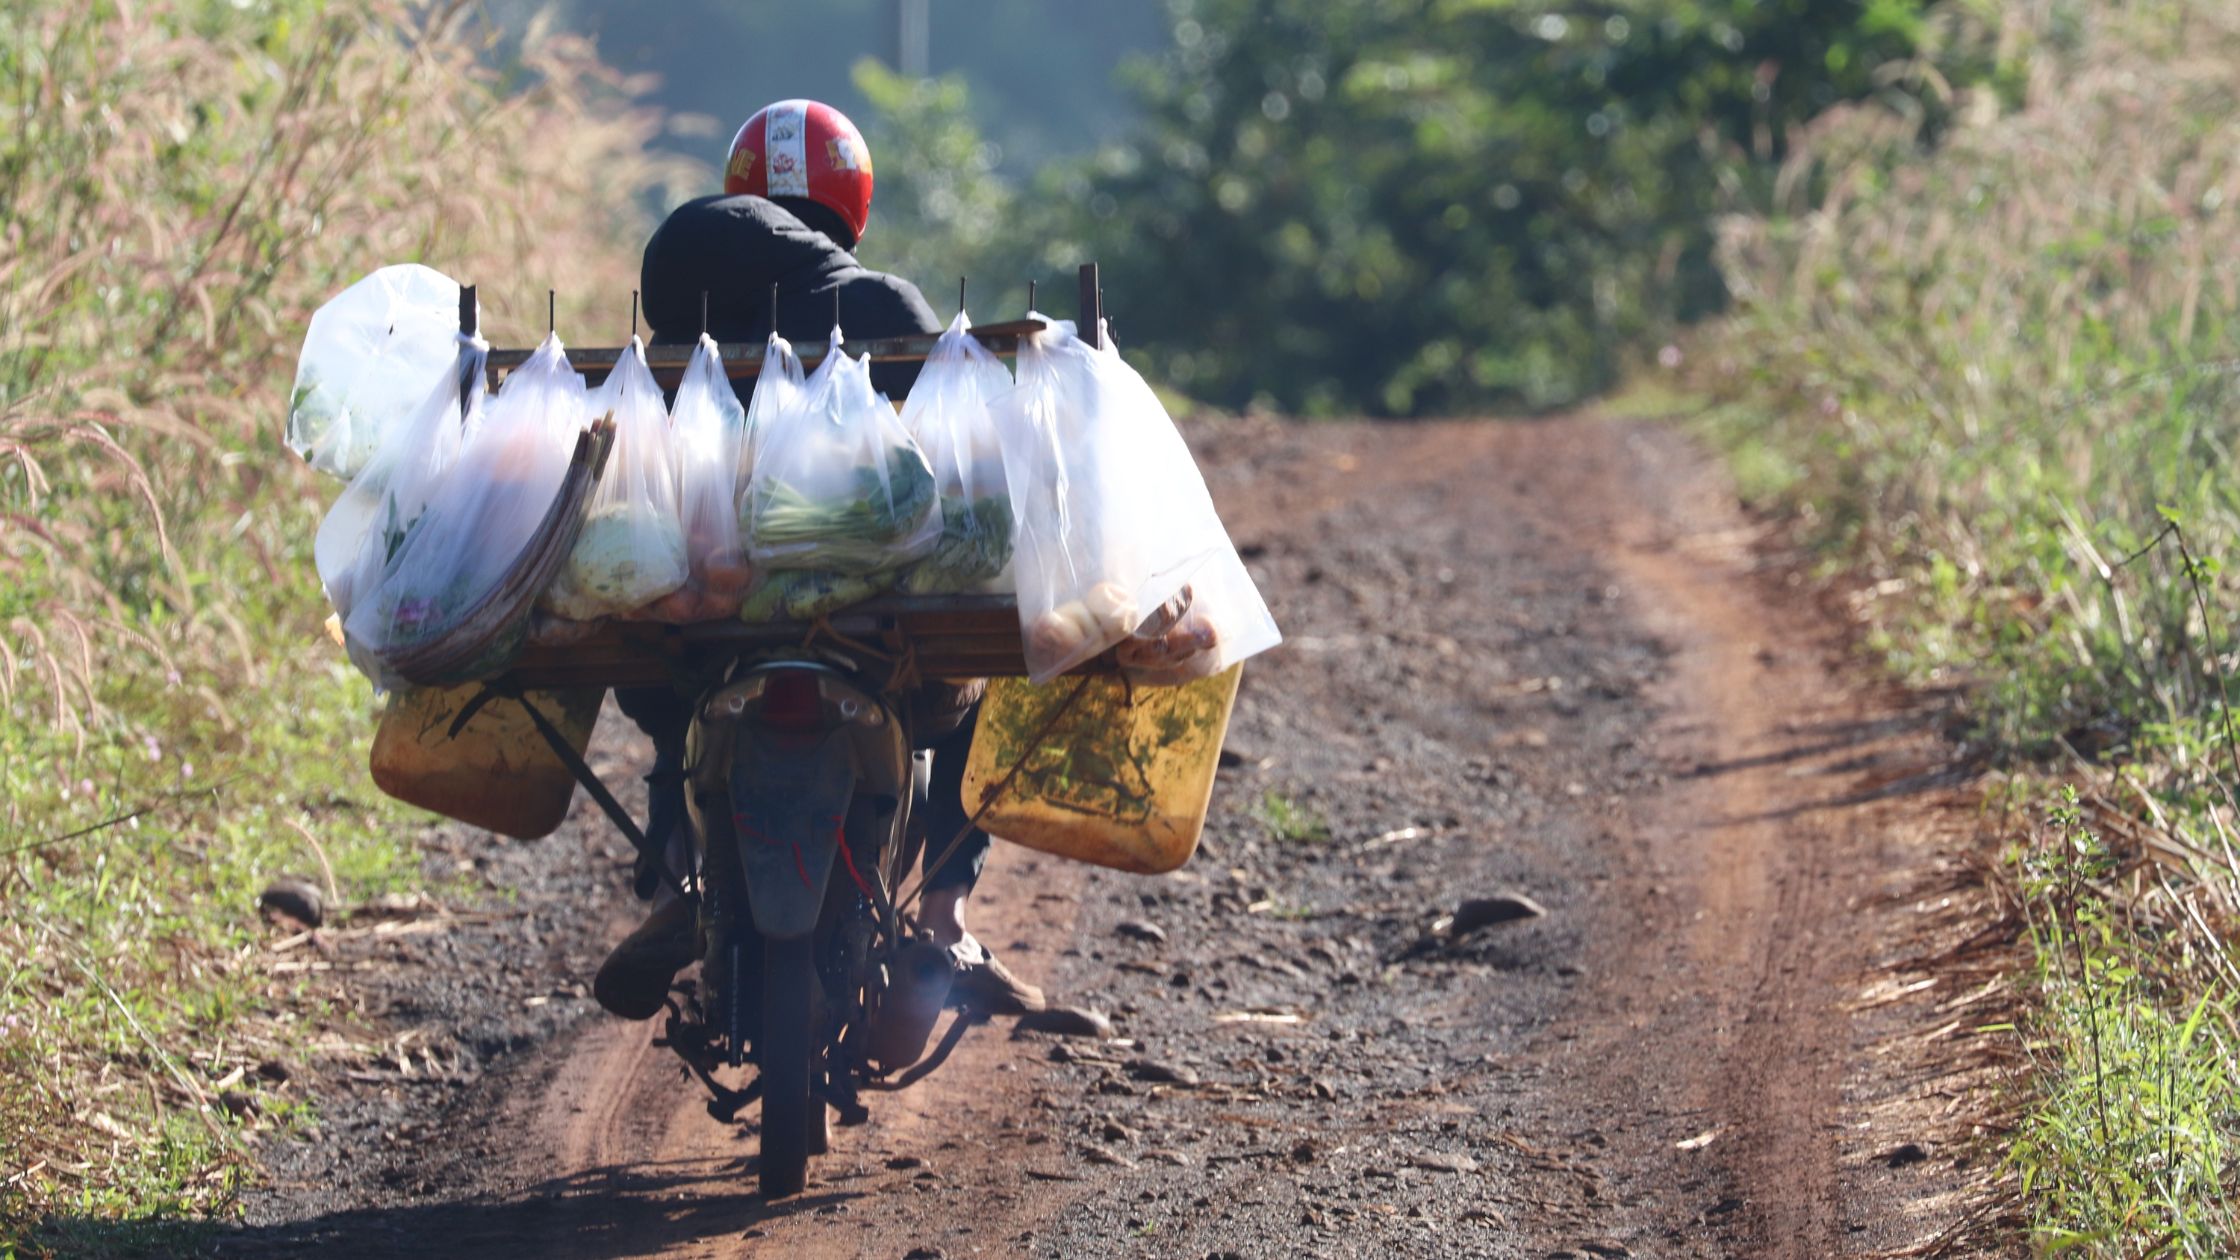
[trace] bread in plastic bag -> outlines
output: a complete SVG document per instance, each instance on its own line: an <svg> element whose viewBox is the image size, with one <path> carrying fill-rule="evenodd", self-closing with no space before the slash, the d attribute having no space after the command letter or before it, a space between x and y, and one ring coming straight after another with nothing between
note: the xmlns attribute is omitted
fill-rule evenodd
<svg viewBox="0 0 2240 1260"><path fill-rule="evenodd" d="M388 428L407 422L455 362L460 285L434 269L413 263L380 268L344 290L313 313L298 362L285 436L287 445L313 467L344 480L354 479L372 457Z"/></svg>
<svg viewBox="0 0 2240 1260"><path fill-rule="evenodd" d="M1170 601L1140 623L1114 650L1115 660L1133 683L1166 687L1209 677L1280 642L1280 634L1242 560L1232 547L1208 561Z"/></svg>
<svg viewBox="0 0 2240 1260"><path fill-rule="evenodd" d="M1191 453L1150 386L1109 347L1093 348L1077 336L1071 322L1059 321L1021 342L1016 389L995 407L1015 520L1014 571L1026 659L1033 682L1044 683L1143 632L1160 637L1162 657L1142 660L1147 682L1210 673L1279 643L1281 635L1235 553ZM1208 589L1183 592L1203 570Z"/></svg>
<svg viewBox="0 0 2240 1260"><path fill-rule="evenodd" d="M871 388L866 364L843 353L841 332L835 330L826 356L790 404L778 406L755 431L746 512L749 559L755 571L754 586L740 614L748 620L811 617L891 588L898 570L924 555L940 537L941 526L932 470L889 403Z"/></svg>
<svg viewBox="0 0 2240 1260"><path fill-rule="evenodd" d="M635 613L683 586L688 576L684 528L680 514L677 461L672 449L669 415L639 339L634 337L605 381L589 398L585 409L591 416L612 415L615 427L614 442L571 553L540 601L543 608L563 618L584 621Z"/></svg>
<svg viewBox="0 0 2240 1260"><path fill-rule="evenodd" d="M726 373L716 341L703 334L688 363L670 409L670 441L675 458L677 491L687 573L684 584L655 602L646 613L651 619L682 624L736 616L750 578L738 512L745 457L746 415Z"/></svg>
<svg viewBox="0 0 2240 1260"><path fill-rule="evenodd" d="M461 449L465 432L478 422L486 393L487 341L455 333L456 355L453 371L440 378L407 422L390 426L377 450L328 511L314 540L314 559L326 592L339 617L347 618L360 594L379 580L385 564L419 516Z"/></svg>
<svg viewBox="0 0 2240 1260"><path fill-rule="evenodd" d="M900 589L912 594L952 594L1002 589L1012 553L1012 520L1001 447L989 406L1012 391L1012 376L999 359L969 333L970 319L961 311L932 349L900 412L903 425L919 443L934 474L942 522L941 535L929 553L901 577Z"/></svg>
<svg viewBox="0 0 2240 1260"><path fill-rule="evenodd" d="M466 437L459 456L385 566L378 587L361 597L344 624L352 660L382 687L396 682L382 658L443 637L476 612L524 557L563 487L586 416L584 378L569 365L560 339L552 334L504 383L483 409L483 420Z"/></svg>

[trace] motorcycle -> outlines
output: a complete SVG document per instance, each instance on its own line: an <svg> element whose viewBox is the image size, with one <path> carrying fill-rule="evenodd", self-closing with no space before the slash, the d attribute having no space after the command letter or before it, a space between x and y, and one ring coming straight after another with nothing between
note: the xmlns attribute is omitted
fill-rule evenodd
<svg viewBox="0 0 2240 1260"><path fill-rule="evenodd" d="M673 983L658 1044L676 1053L709 1092L711 1117L730 1124L752 1103L760 1106L760 1186L768 1198L800 1192L809 1158L825 1151L829 1123L863 1124L867 1093L907 1089L938 1068L986 1013L971 1009L950 952L917 930L911 911L928 870L940 868L978 819L949 836L926 834L932 754L918 750L920 669L952 679L1021 673L1016 607L1009 596L889 596L831 615L806 636L800 625L614 623L592 637L533 644L507 676L493 682L449 724L454 734L495 698L517 702L557 761L637 850L641 898L663 882L692 909L701 942L699 970ZM635 687L665 685L692 702L684 756L684 845L643 831L580 756L581 744L539 707L541 698L579 686L587 676ZM933 1031L950 1008L958 1015L929 1052Z"/></svg>
<svg viewBox="0 0 2240 1260"><path fill-rule="evenodd" d="M830 1123L863 1124L866 1093L906 1089L940 1066L983 1015L957 996L951 954L917 932L909 910L924 881L905 887L929 845L944 846L923 869L936 869L965 837L925 835L931 755L917 751L911 700L916 678L1024 675L1017 606L1008 595L876 598L821 619L805 639L802 625L609 623L538 640L447 724L453 737L493 698L517 700L556 760L638 850L641 897L660 879L693 907L702 943L700 972L675 984L658 1044L675 1052L710 1093L709 1114L726 1124L760 1104L760 1189L772 1199L800 1192L808 1159L826 1150ZM648 683L672 686L693 703L686 748L687 869L672 870L667 836L647 836L581 759L589 725L568 733L540 710L534 698ZM985 345L1004 354L1045 324L1035 318L974 329ZM885 359L924 359L933 337L871 342L862 352ZM1098 329L1101 307L1093 263L1080 273L1085 326ZM593 377L612 366L620 350L575 350L570 361ZM657 347L651 365L665 387L674 385L685 351ZM585 471L569 485L596 478L605 448L596 444L576 458ZM529 352L502 349L487 356L491 371L519 365ZM571 528L544 537L545 562L568 551ZM758 364L761 347L725 347L727 365ZM461 291L461 329L475 331L475 294ZM933 1031L948 1008L959 1013L929 1052ZM476 639L454 654L477 660L490 646ZM556 518L580 519L573 500L555 507ZM557 816L523 830L543 835ZM511 606L485 620L511 623ZM744 1084L725 1081L751 1067Z"/></svg>
<svg viewBox="0 0 2240 1260"><path fill-rule="evenodd" d="M671 1009L661 1042L677 1052L711 1091L710 1115L728 1123L751 1101L761 1107L760 1185L769 1198L800 1192L808 1158L825 1150L829 1118L851 1125L867 1119L863 1091L906 1087L940 1064L972 1021L962 1014L934 1058L918 1064L954 978L948 951L912 936L903 887L928 842L922 824L930 766L927 754L914 752L910 706L877 680L878 664L836 648L742 660L725 683L698 703L688 742L687 819L697 856L694 886L706 946L699 979ZM717 1073L751 1064L757 1073L743 1089L723 1084Z"/></svg>

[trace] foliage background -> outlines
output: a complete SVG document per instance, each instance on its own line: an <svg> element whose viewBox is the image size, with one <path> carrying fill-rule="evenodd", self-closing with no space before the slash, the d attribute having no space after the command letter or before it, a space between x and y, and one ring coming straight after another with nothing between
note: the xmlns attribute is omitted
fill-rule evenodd
<svg viewBox="0 0 2240 1260"><path fill-rule="evenodd" d="M874 140L880 191L863 258L943 295L968 274L989 317L1016 315L1030 278L1068 294L1075 264L1100 261L1118 336L1170 385L1217 405L1396 416L1564 406L1610 385L1640 349L1725 306L1724 282L1711 257L1716 214L1769 204L1795 128L1835 103L1877 96L1920 116L1932 139L1947 86L1989 70L1950 56L1925 75L1926 0L1144 0L1122 5L1054 8L1027 0L937 0L931 6L933 80L907 80L893 72L893 0L851 0L806 7L685 0L650 11L605 0L569 0L560 11L621 65L654 74L660 102L704 117L675 121L658 142L713 167L738 120L767 100L801 93L848 109ZM534 6L501 2L499 16L518 27Z"/></svg>
<svg viewBox="0 0 2240 1260"><path fill-rule="evenodd" d="M1880 95L1919 120L1921 141L1933 140L1944 108L1918 76L1926 10L1912 0L1614 0L1584 4L1480 0L1172 0L1167 47L1124 70L1139 121L1121 140L1023 177L972 157L974 84L961 74L914 84L869 63L858 69L885 198L899 187L901 206L865 244L868 260L890 264L940 291L955 274L1063 278L1078 260L1100 261L1120 341L1142 352L1166 382L1208 402L1309 414L1411 415L1567 405L1609 385L1640 348L1725 306L1724 282L1712 260L1715 215L1768 202L1798 125L1835 103ZM1940 73L1968 78L1985 67L1953 58Z"/></svg>

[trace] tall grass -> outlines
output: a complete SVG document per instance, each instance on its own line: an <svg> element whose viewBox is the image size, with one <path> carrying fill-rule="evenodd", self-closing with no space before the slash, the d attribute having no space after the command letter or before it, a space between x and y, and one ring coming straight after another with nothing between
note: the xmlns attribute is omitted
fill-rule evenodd
<svg viewBox="0 0 2240 1260"><path fill-rule="evenodd" d="M323 609L309 546L332 487L303 470L278 442L300 332L317 304L376 265L418 259L483 288L486 329L517 344L542 331L544 289L560 290L564 336L620 339L649 189L683 174L641 156L655 120L584 42L536 29L516 48L494 49L461 3L159 0L79 4L0 0L0 99L12 121L0 138L0 1227L49 1211L97 1215L212 1208L232 1184L237 1121L211 1104L215 1084L286 1041L271 1015L296 999L257 965L252 901L260 881L283 870L330 873L344 901L416 877L406 830L365 778L369 693L317 634Z"/></svg>
<svg viewBox="0 0 2240 1260"><path fill-rule="evenodd" d="M2043 790L2066 778L2082 795L2018 851L2015 888L2039 956L2039 1008L2024 1032L2037 1070L2012 1155L2041 1246L2109 1254L2229 1254L2235 1228L2229 1091L2240 1046L2228 943L2240 915L2231 794L2240 773L2223 700L2240 595L2220 564L2240 537L2240 418L2240 10L2216 0L2011 0L1950 6L1940 20L1949 39L1995 61L1998 88L1955 103L1960 123L1927 155L1903 116L1857 108L1822 118L1785 174L1782 214L1730 224L1722 253L1738 310L1708 347L1717 432L1736 450L1748 493L1791 508L1803 528L1874 579L1860 595L1883 649L1914 677L1966 683L1979 737Z"/></svg>
<svg viewBox="0 0 2240 1260"><path fill-rule="evenodd" d="M2240 1232L2240 1203L2229 1171L2235 1154L2231 1101L2240 1078L2233 1037L2236 1000L2221 942L2184 918L2199 909L2165 880L2130 870L2122 853L2087 823L2090 803L2071 790L2017 858L2021 904L2035 958L2040 999L2026 1019L2024 1045L2036 1069L2037 1091L2010 1160L2045 1247L2208 1258L2227 1254Z"/></svg>

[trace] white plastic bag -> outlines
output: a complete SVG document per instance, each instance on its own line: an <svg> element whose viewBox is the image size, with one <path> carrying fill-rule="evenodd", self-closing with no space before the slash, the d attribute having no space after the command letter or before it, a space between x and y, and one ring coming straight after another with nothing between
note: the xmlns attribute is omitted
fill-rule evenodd
<svg viewBox="0 0 2240 1260"><path fill-rule="evenodd" d="M654 619L683 624L736 616L750 578L738 514L746 430L745 412L725 372L717 342L703 334L684 373L670 411L670 439L676 462L676 481L688 577L680 588L656 601L648 613Z"/></svg>
<svg viewBox="0 0 2240 1260"><path fill-rule="evenodd" d="M735 504L740 539L751 561L752 471L756 464L763 434L771 430L775 416L800 405L805 378L803 367L789 341L772 332L766 345L763 359L746 411L746 429L738 465Z"/></svg>
<svg viewBox="0 0 2240 1260"><path fill-rule="evenodd" d="M1014 571L1030 680L1043 683L1142 632L1159 637L1162 656L1142 659L1147 674L1209 673L1275 645L1281 636L1238 560L1192 455L1148 384L1109 346L1093 349L1063 320L1021 343L1017 389L995 407L1015 519ZM1183 592L1205 570L1209 589Z"/></svg>
<svg viewBox="0 0 2240 1260"><path fill-rule="evenodd" d="M639 339L634 337L605 381L586 403L586 414L593 419L611 414L615 425L614 442L570 556L542 597L541 606L559 617L582 621L629 614L644 608L681 587L688 577L684 532L679 509L677 461L671 448L669 415Z"/></svg>
<svg viewBox="0 0 2240 1260"><path fill-rule="evenodd" d="M746 412L747 431L739 472L738 496L744 537L751 475L762 434L769 429L773 417L799 404L805 380L803 367L790 342L773 332L768 339L763 360Z"/></svg>
<svg viewBox="0 0 2240 1260"><path fill-rule="evenodd" d="M456 356L453 371L441 377L407 422L390 426L377 451L328 511L315 538L314 557L323 585L337 614L347 620L358 596L379 580L388 558L396 550L459 454L465 433L478 423L486 394L487 341L455 334Z"/></svg>
<svg viewBox="0 0 2240 1260"><path fill-rule="evenodd" d="M459 285L441 273L416 263L378 269L330 300L313 314L299 359L285 437L288 446L314 467L344 480L354 478L371 459L388 427L406 422L453 364L459 323Z"/></svg>
<svg viewBox="0 0 2240 1260"><path fill-rule="evenodd" d="M741 614L751 620L812 616L889 588L898 570L925 554L939 538L941 527L933 475L922 453L885 398L871 388L866 365L844 354L841 334L835 330L826 356L790 405L781 407L756 434L746 507L749 555L756 572L755 588Z"/></svg>
<svg viewBox="0 0 2240 1260"><path fill-rule="evenodd" d="M384 568L377 588L361 596L344 625L352 660L381 686L393 685L382 656L444 637L480 608L523 556L560 493L585 419L585 384L567 361L561 341L553 334L509 377L483 410L483 419L466 438L459 455Z"/></svg>
<svg viewBox="0 0 2240 1260"><path fill-rule="evenodd" d="M903 425L919 443L934 474L942 522L941 535L931 551L902 577L901 590L919 594L948 594L1001 589L1012 555L1012 520L1001 447L989 406L1012 391L1012 376L999 359L969 334L970 320L961 310L929 355L900 413Z"/></svg>

